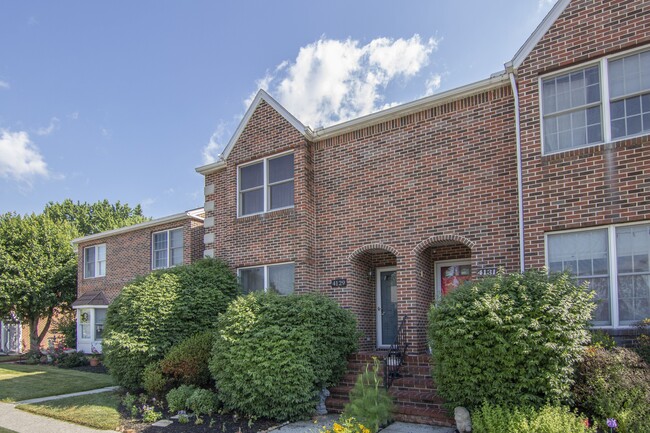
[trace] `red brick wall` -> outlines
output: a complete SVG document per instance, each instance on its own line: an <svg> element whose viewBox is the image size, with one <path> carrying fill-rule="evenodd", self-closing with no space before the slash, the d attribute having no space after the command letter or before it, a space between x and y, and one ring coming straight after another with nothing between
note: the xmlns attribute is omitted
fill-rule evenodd
<svg viewBox="0 0 650 433"><path fill-rule="evenodd" d="M150 273L152 265L152 234L158 231L182 227L184 247L183 258L185 265L203 256L203 235L202 222L189 218L180 221L153 226L131 231L84 243L78 244L78 277L77 292L78 296L90 290L103 290L110 302L116 297L124 286L136 277ZM89 278L84 278L83 260L84 256L83 248L106 243L106 273L105 277Z"/></svg>
<svg viewBox="0 0 650 433"><path fill-rule="evenodd" d="M615 0L573 0L520 67L518 76L521 110L521 128L525 208L524 212L526 268L541 267L545 264L544 233L565 229L635 221L647 219L650 212L650 136L645 136L542 157L540 122L538 77L543 74L556 71L641 45L650 43L650 2L642 0L629 1Z"/></svg>

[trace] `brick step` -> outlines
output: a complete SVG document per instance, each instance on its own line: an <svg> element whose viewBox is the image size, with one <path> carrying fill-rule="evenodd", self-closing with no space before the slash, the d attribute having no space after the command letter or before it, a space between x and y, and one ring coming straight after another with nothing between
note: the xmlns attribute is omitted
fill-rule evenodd
<svg viewBox="0 0 650 433"><path fill-rule="evenodd" d="M408 422L413 423L444 426L454 426L454 421L442 407L423 405L418 406L411 404L402 404L396 403L393 416L396 421ZM329 397L326 403L327 408L330 412L341 413L348 402L348 399Z"/></svg>
<svg viewBox="0 0 650 433"><path fill-rule="evenodd" d="M431 368L429 364L425 365L410 364L406 363L401 365L399 369L399 373L403 376L431 376ZM348 373L354 373L355 376L364 372L365 372L366 364L360 364L348 363L347 370ZM379 375L384 376L384 368L382 363L381 369L380 367Z"/></svg>
<svg viewBox="0 0 650 433"><path fill-rule="evenodd" d="M437 394L435 390L431 389L420 389L400 388L390 387L389 394L394 398L396 402L412 403L419 404L430 404L440 406L445 402ZM334 399L343 399L347 401L349 394L353 388L352 386L346 386L340 385L330 389L330 397Z"/></svg>

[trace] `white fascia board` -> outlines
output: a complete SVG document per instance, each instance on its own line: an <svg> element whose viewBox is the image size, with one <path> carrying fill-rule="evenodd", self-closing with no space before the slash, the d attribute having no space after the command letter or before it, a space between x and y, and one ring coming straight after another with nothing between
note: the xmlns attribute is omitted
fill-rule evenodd
<svg viewBox="0 0 650 433"><path fill-rule="evenodd" d="M501 72L492 75L490 78L426 97L421 99L393 107L345 122L321 129L312 132L313 140L318 141L362 128L380 122L386 121L424 110L429 107L437 105L482 91L501 86L508 82L509 78L506 72Z"/></svg>
<svg viewBox="0 0 650 433"><path fill-rule="evenodd" d="M232 149L247 125L256 109L262 100L269 104L274 109L298 131L304 136L309 138L311 134L310 128L306 127L294 116L265 91L260 89L242 119L237 129L220 155L218 161L198 167L195 170L199 173L204 175L221 169L226 167L226 161Z"/></svg>
<svg viewBox="0 0 650 433"><path fill-rule="evenodd" d="M74 239L70 242L73 246L82 243L105 238L111 236L138 230L154 226L180 221L189 218L201 221L205 220L195 214L200 213L203 209L199 208L180 213L140 223L133 225L106 231Z"/></svg>
<svg viewBox="0 0 650 433"><path fill-rule="evenodd" d="M545 17L517 52L514 56L512 60L508 62L504 65L507 70L518 69L546 33L564 11L571 1L572 0L558 0Z"/></svg>

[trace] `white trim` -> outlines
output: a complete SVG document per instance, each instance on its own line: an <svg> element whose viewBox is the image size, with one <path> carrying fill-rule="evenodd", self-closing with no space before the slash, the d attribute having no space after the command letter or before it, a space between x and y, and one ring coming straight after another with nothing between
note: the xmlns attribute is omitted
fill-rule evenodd
<svg viewBox="0 0 650 433"><path fill-rule="evenodd" d="M506 69L511 68L518 69L539 42L548 31L570 3L571 0L558 0L534 31L528 38L514 56L512 60L505 64Z"/></svg>
<svg viewBox="0 0 650 433"><path fill-rule="evenodd" d="M237 170L237 179L236 183L237 191L236 203L237 207L237 218L243 218L273 212L285 209L295 208L295 152L290 150L271 155L238 165ZM285 180L276 184L287 182L294 182L294 205L277 208L270 209L270 188L271 186L268 179L268 165L270 160L276 159L290 154L294 154L294 176L290 179ZM259 212L246 214L243 216L241 208L242 204L240 199L242 192L240 189L240 173L241 169L247 167L262 163L263 184L259 187L249 189L244 192L260 189L262 189L263 197L263 210Z"/></svg>
<svg viewBox="0 0 650 433"><path fill-rule="evenodd" d="M546 232L544 234L544 242L545 266L549 270L549 262L548 237L553 235L600 230L607 230L608 248L608 254L609 258L608 269L610 305L610 325L595 325L591 327L594 329L630 329L635 328L631 325L620 325L618 305L618 273L617 260L618 254L616 246L616 229L626 227L641 225L650 225L650 220L625 223L583 227L579 228Z"/></svg>
<svg viewBox="0 0 650 433"><path fill-rule="evenodd" d="M181 263L170 265L171 251L171 241L170 232L178 230L182 230L182 244L181 248L184 256L185 249L185 231L183 226L180 226L158 231L156 231L151 233L151 245L150 249L151 253L151 270L157 270L166 269L184 264L184 257ZM166 266L162 267L155 267L154 246L154 236L160 233L167 233L167 246L166 250L167 256Z"/></svg>
<svg viewBox="0 0 650 433"><path fill-rule="evenodd" d="M434 276L435 282L435 299L436 303L440 301L442 297L441 286L441 268L445 266L456 265L461 266L468 265L472 265L471 259L452 259L450 260L443 260L435 262Z"/></svg>
<svg viewBox="0 0 650 433"><path fill-rule="evenodd" d="M266 92L260 89L246 112L237 129L222 152L219 156L217 161L212 163L195 168L196 172L205 175L225 167L227 159L235 144L243 132L253 114L263 100L267 103L286 120L299 132L307 138L311 135L310 129L306 127L281 105L276 101Z"/></svg>
<svg viewBox="0 0 650 433"><path fill-rule="evenodd" d="M268 289L269 279L269 267L288 265L294 265L294 287L293 289L295 293L295 262L291 261L287 262L274 263L262 265L247 266L236 268L238 281L240 278L240 271L243 270L250 269L263 268L264 278L263 284L264 286L263 290L266 293Z"/></svg>
<svg viewBox="0 0 650 433"><path fill-rule="evenodd" d="M383 337L382 324L381 287L381 272L397 272L397 266L390 266L388 267L384 267L376 268L375 272L376 288L376 347L381 349L390 347L390 344L386 345L382 344Z"/></svg>
<svg viewBox="0 0 650 433"><path fill-rule="evenodd" d="M71 241L71 245L75 245L115 235L151 227L158 225L166 224L184 220L188 218L203 222L205 219L195 214L203 212L203 208L198 208L192 210L164 217L136 224L91 235L74 239Z"/></svg>
<svg viewBox="0 0 650 433"><path fill-rule="evenodd" d="M102 278L106 276L107 267L107 252L106 243L97 244L88 246L83 248L82 255L83 279L89 279ZM86 256L85 252L91 248L95 250L94 255L95 259L94 259L95 271L93 276L88 276L86 273ZM97 248L104 247L104 274L99 275L98 270L100 261L98 259Z"/></svg>

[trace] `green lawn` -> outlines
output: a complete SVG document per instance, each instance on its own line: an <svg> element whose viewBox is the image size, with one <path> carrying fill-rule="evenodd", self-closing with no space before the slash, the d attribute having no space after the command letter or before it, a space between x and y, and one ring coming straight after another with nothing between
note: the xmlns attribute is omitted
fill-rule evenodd
<svg viewBox="0 0 650 433"><path fill-rule="evenodd" d="M0 364L0 401L12 402L47 396L65 394L110 386L114 383L109 375L82 372L54 367L37 365L36 366L12 364Z"/></svg>
<svg viewBox="0 0 650 433"><path fill-rule="evenodd" d="M0 358L0 363L5 362L10 362L17 361L23 359L23 355L1 355ZM1 430L0 433L2 433Z"/></svg>
<svg viewBox="0 0 650 433"><path fill-rule="evenodd" d="M0 427L0 433L18 433L13 430L5 429L7 428Z"/></svg>
<svg viewBox="0 0 650 433"><path fill-rule="evenodd" d="M93 394L50 401L37 404L23 405L16 406L18 409L53 418L99 429L108 430L114 430L120 426L120 415L118 411L120 400L119 396L115 393L103 393Z"/></svg>

